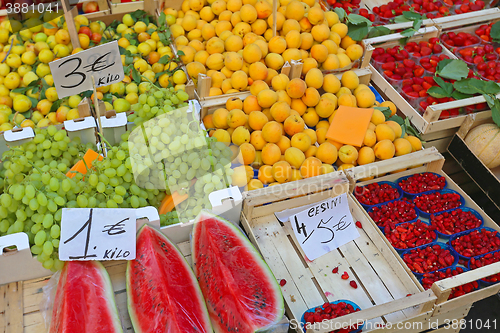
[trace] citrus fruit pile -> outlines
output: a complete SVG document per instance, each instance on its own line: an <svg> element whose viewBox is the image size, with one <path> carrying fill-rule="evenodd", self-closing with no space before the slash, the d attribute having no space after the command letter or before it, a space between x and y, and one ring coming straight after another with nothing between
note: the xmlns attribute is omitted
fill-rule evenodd
<svg viewBox="0 0 500 333"><path fill-rule="evenodd" d="M214 96L248 90L254 81L261 80L270 85L272 78L278 74L285 63L294 60L302 60L306 66L319 68L323 70L335 70L347 68L363 56L363 48L347 35L348 30L347 25L339 21L338 15L333 11L324 12L316 0L296 1L282 1L276 16L277 35L273 36L274 18L272 14L272 1L268 0L251 1L231 0L217 0L206 3L202 0L185 0L182 4L182 9L178 11L170 8L165 9L164 13L177 49L182 53L181 58L187 69L189 76L196 82L199 74L207 74L211 79L210 96Z"/></svg>

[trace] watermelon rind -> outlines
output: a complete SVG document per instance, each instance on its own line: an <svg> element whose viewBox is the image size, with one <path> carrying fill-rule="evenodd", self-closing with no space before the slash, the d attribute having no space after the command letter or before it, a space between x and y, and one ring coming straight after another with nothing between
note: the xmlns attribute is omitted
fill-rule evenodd
<svg viewBox="0 0 500 333"><path fill-rule="evenodd" d="M280 287L277 281L269 267L261 255L240 229L236 225L220 216L204 210L199 213L194 222L191 238L193 269L197 277L203 272L198 272L199 267L196 264L196 260L201 253L196 253L196 246L198 227L200 225L200 221L213 218L225 224L241 241L247 252L251 257L256 266L257 264L264 274L260 278L272 288L272 292L274 292L276 304L274 306L275 311L274 315L274 319L269 321L268 325L256 328L253 332L262 332L270 329L275 325L282 320L285 309L284 302ZM212 319L212 325L215 333L223 333L227 331L219 327L218 322ZM209 300L210 292L208 295L204 294L208 306ZM224 264L220 259L219 264ZM216 313L214 318L219 314Z"/></svg>
<svg viewBox="0 0 500 333"><path fill-rule="evenodd" d="M92 280L92 284L97 285L102 282L101 287L104 291L105 298L111 319L110 325L113 327L111 331L106 328L106 332L113 333L123 333L118 311L116 306L115 297L109 275L105 267L98 261L76 261L72 262L67 262L63 268L59 277L58 288L64 288L64 290L58 290L55 297L59 296L64 297L64 293L71 287L68 277L69 265L91 265L98 270L101 281ZM67 332L67 330L56 324L55 318L64 320L66 318L58 317L64 314L54 312L58 310L54 306L52 319L50 323L48 332L54 333L57 332ZM70 312L68 315L81 315L91 323L102 321L102 315L99 319L91 318L87 318L88 314L79 312L79 313ZM84 278L88 279L93 277L93 275L84 273ZM86 300L71 299L72 302L82 302ZM89 332L82 327L80 327L80 332ZM102 300L102 296L97 299L92 299L97 301ZM86 294L85 299L90 298Z"/></svg>
<svg viewBox="0 0 500 333"><path fill-rule="evenodd" d="M179 261L182 266L177 269L184 269L186 274L190 277L193 286L196 292L198 299L201 312L196 314L196 318L192 318L204 327L200 330L191 330L184 328L178 332L186 333L196 332L197 333L211 333L213 332L204 299L200 288L192 270L185 258L175 244L170 241L166 236L155 228L145 223L139 230L137 234L137 241L146 230L151 230L174 250L175 250L179 258ZM130 317L135 333L152 333L142 330L140 320L137 314L138 309L133 301L132 293L133 289L132 284L131 274L134 274L132 267L132 261L127 262L126 277L127 304ZM178 331L165 327L164 330L160 331L155 330L155 332L162 332L175 333ZM136 260L140 259L142 253L140 253L138 248L136 256ZM155 313L155 318L151 318L154 322L154 319L163 314ZM175 317L175 313L166 314L163 315L170 315ZM150 265L148 268L154 269ZM187 280L185 284L190 283Z"/></svg>

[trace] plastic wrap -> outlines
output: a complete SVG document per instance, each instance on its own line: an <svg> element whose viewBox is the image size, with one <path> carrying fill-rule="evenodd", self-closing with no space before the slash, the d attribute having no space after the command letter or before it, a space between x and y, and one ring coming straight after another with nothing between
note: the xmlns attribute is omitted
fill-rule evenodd
<svg viewBox="0 0 500 333"><path fill-rule="evenodd" d="M212 331L208 314L200 288L192 271L182 254L161 232L145 224L139 231L137 239L137 255L135 260L127 262L127 298L130 317L136 333L151 333L155 332L168 333L211 333Z"/></svg>
<svg viewBox="0 0 500 333"><path fill-rule="evenodd" d="M191 239L193 267L207 304L213 327L216 332L233 332L248 333L257 331L262 332L281 332L286 324L279 323L283 319L284 303L280 288L274 276L258 252L240 230L230 222L203 210L195 222Z"/></svg>
<svg viewBox="0 0 500 333"><path fill-rule="evenodd" d="M55 274L44 288L44 294L41 306L41 310L44 317L46 327L50 333L68 332L91 333L123 333L115 302L114 295L108 273L102 264L97 261L71 261L66 263L61 272Z"/></svg>

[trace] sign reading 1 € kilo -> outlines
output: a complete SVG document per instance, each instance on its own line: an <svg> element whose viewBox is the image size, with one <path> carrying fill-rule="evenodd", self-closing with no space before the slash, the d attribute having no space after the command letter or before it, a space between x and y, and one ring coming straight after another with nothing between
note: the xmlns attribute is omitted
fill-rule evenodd
<svg viewBox="0 0 500 333"><path fill-rule="evenodd" d="M113 41L75 54L49 63L54 82L59 98L62 98L77 94L81 92L93 89L92 76L94 77L96 87L105 86L120 82L124 79L124 73L117 41Z"/></svg>

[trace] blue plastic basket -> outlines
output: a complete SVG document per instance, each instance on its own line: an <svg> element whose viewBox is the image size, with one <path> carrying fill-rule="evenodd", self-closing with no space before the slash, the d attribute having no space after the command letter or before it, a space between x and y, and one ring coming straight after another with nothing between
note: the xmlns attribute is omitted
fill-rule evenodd
<svg viewBox="0 0 500 333"><path fill-rule="evenodd" d="M385 205L390 202L393 202L400 201L400 198L399 200L395 200L380 204L372 206L372 207L367 210L367 213L370 213L375 207L379 207ZM417 221L419 218L419 214L418 209L417 211L415 207L416 218L415 219L408 221L403 222L401 223L413 222ZM385 227L382 227L377 225L382 231L383 232Z"/></svg>
<svg viewBox="0 0 500 333"><path fill-rule="evenodd" d="M478 228L470 230L469 230L459 233L456 234L449 238L449 241L446 243L449 244L452 249L460 259L467 261L469 261L472 257L463 256L456 251L455 250L451 244L452 241L462 236L470 233L476 230L484 230L495 231L499 231L488 227L480 227L482 228ZM495 251L491 251L481 255L483 255L497 251L496 249ZM500 232L495 236L500 238Z"/></svg>
<svg viewBox="0 0 500 333"><path fill-rule="evenodd" d="M485 286L489 286L500 282L500 281L494 282L489 282L482 279L479 279L480 283ZM490 252L486 254L481 255L473 257L476 261L477 260L484 256L488 254L492 254L495 253L500 252L500 250L498 250L496 251ZM469 259L469 262L467 263L467 267L470 271L471 270L470 265L471 265L471 261Z"/></svg>
<svg viewBox="0 0 500 333"><path fill-rule="evenodd" d="M352 305L352 307L356 310L361 310L361 309L358 305L351 301L347 300L339 300L335 301L329 302L329 304L333 304L344 303ZM310 312L314 313L317 307L311 308L304 312L304 313L301 318L301 322L304 332L306 331L305 326L306 324L304 318L305 313L310 313ZM363 328L365 324L364 323L357 329L349 332L352 333L356 333L360 332ZM323 303L320 307L323 309Z"/></svg>
<svg viewBox="0 0 500 333"><path fill-rule="evenodd" d="M437 191L432 191L428 192L430 193L437 192L442 194L449 193L454 193L459 195L460 197L461 205L452 209L450 209L434 213L429 213L421 211L418 207L414 207L420 216L429 219L431 214L438 214L451 211L455 209L463 207L465 205L465 201L463 197L457 192L452 190L446 189L443 190ZM420 196L425 194L423 193L413 197L415 198ZM429 194L428 193L424 193L427 194Z"/></svg>
<svg viewBox="0 0 500 333"><path fill-rule="evenodd" d="M467 207L461 207L463 208L458 208L448 211L449 212L460 209L465 212L470 212L480 220L481 222L480 226L476 227L475 229L483 227L484 223L484 221L482 217L478 212L471 208ZM444 234L440 232L436 229L436 231L439 237L441 238L448 239L452 236L458 234L458 233L453 234L449 235L448 234ZM434 216L438 216L446 212L441 212L437 214L434 214ZM474 229L469 229L469 230L473 230Z"/></svg>
<svg viewBox="0 0 500 333"><path fill-rule="evenodd" d="M376 98L376 101L379 103L383 103L384 101L382 97L379 93L374 87L370 86L369 87L370 89L374 94Z"/></svg>
<svg viewBox="0 0 500 333"><path fill-rule="evenodd" d="M435 192L440 190L432 190L419 193L415 194L407 192L403 190L402 189L399 184L400 182L413 176L415 175L408 175L410 176L401 177L396 180L396 184L397 186L405 196L409 198L413 198L416 196L420 195ZM431 173L444 178L444 177L438 174L430 172ZM447 186L447 182L445 178L445 189Z"/></svg>
<svg viewBox="0 0 500 333"><path fill-rule="evenodd" d="M444 268L438 270L433 272L428 272L431 273L445 271L450 268L452 269L452 271L458 267L457 265L454 265ZM460 268L462 268L464 272L463 273L470 271L470 269L469 268L460 266ZM422 283L423 275L418 278L419 282L423 285ZM473 290L475 290L479 289L479 285L478 288L474 288Z"/></svg>
<svg viewBox="0 0 500 333"><path fill-rule="evenodd" d="M421 249L425 248L429 246L439 245L442 249L448 249L455 259L452 265L443 268L445 268L452 267L457 265L459 258L455 251L448 244L439 242L434 242L436 243L427 244L405 251L400 255L404 262L404 255L408 253L413 250ZM417 278L421 278L425 273L431 273L434 271L422 273L415 272L411 271Z"/></svg>
<svg viewBox="0 0 500 333"><path fill-rule="evenodd" d="M377 183L380 184L387 184L398 191L399 195L396 199L391 200L383 202L378 204L372 205L367 205L362 203L358 201L365 209L366 210L367 210L374 207L389 203L390 202L396 201L402 198L402 192L400 188L395 183L387 181L381 181ZM356 193L356 189L361 189L369 185L364 185L366 186L359 186L355 187L354 192L355 193Z"/></svg>
<svg viewBox="0 0 500 333"><path fill-rule="evenodd" d="M418 247L403 249L397 248L393 246L396 251L400 253L409 251L410 250L418 248L423 246L432 245L437 242L437 237L438 239L437 233L434 231L435 236L433 240L429 243L422 245ZM417 222L418 218L417 220L413 221L396 224L396 227L399 226L406 224L414 223ZM429 226L430 226L430 223L429 223L422 221L421 222L423 223ZM385 232L383 229L383 231L385 237Z"/></svg>

